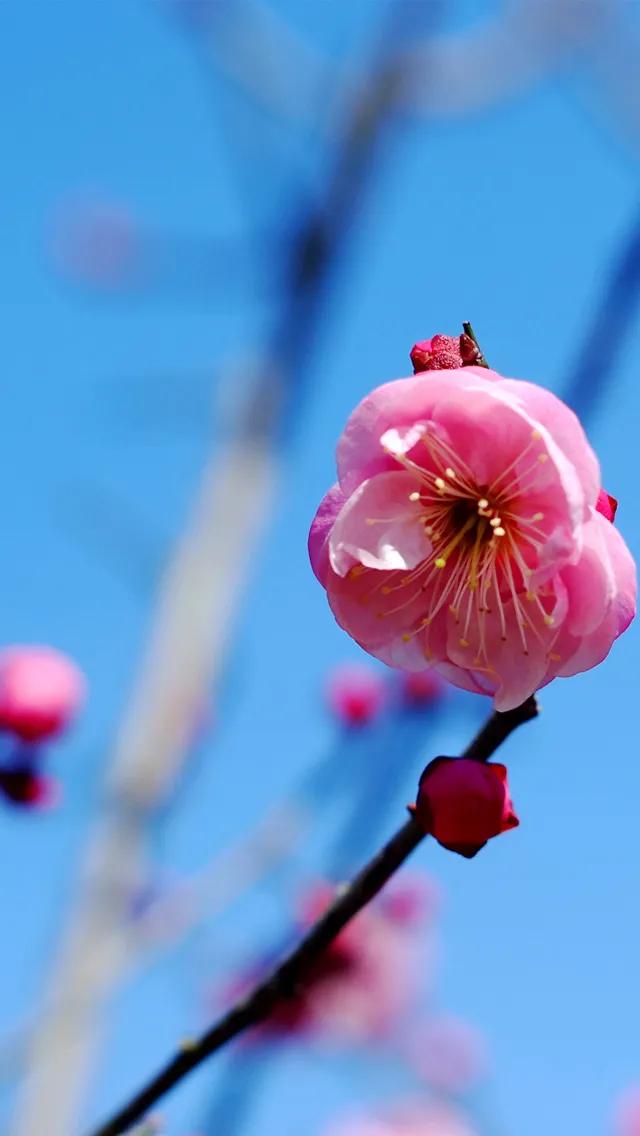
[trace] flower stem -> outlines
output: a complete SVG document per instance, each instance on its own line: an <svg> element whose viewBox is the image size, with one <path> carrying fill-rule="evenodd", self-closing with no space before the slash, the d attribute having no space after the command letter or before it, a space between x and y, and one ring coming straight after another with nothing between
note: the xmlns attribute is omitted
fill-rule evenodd
<svg viewBox="0 0 640 1136"><path fill-rule="evenodd" d="M410 815L395 834L355 877L349 884L339 889L333 902L300 942L270 974L197 1039L184 1041L165 1067L158 1073L114 1116L93 1132L91 1136L121 1136L170 1090L205 1060L247 1029L266 1020L279 1002L295 995L311 967L353 917L357 915L382 888L427 835L414 816ZM535 717L539 710L532 696L518 708L504 713L494 712L464 751L463 757L485 762L517 727Z"/></svg>

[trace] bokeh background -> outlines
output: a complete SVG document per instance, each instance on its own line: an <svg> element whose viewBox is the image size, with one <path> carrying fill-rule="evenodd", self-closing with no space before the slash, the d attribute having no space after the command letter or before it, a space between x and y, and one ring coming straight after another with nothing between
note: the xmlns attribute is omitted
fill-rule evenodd
<svg viewBox="0 0 640 1136"><path fill-rule="evenodd" d="M322 695L333 667L364 658L336 627L306 561L306 535L316 504L333 477L334 444L350 408L373 385L408 373L411 343L470 319L494 368L549 385L583 414L626 539L638 553L637 455L640 259L640 7L634 0L540 3L251 0L2 0L0 14L3 136L1 285L2 289L3 643L50 642L76 658L88 677L91 697L77 726L46 758L65 789L61 804L47 813L5 806L1 820L0 1058L2 1131L15 1136L79 1136L125 1098L175 1047L219 1010L236 976L287 940L300 896L321 877L343 879L399 822L423 764L436 753L458 753L489 707L457 692L418 710L403 710L401 690L370 665L390 694L377 719L359 730L342 726ZM637 691L640 651L633 628L600 669L544 690L542 718L510 741L507 755L521 826L467 863L428 843L413 864L439 892L438 911L419 928L415 1015L443 1014L479 1033L486 1058L449 1104L471 1133L505 1136L632 1134L616 1116L617 1102L640 1075ZM320 1136L343 1115L434 1092L394 1042L365 1046L292 1038L252 1056L227 1054L189 1079L158 1110L167 1134ZM453 1135L443 1121L428 1136Z"/></svg>

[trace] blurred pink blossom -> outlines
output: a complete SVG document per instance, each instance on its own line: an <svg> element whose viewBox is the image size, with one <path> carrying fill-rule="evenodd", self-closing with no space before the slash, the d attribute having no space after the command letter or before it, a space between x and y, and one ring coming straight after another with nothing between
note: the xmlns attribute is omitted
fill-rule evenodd
<svg viewBox="0 0 640 1136"><path fill-rule="evenodd" d="M142 264L142 249L138 227L128 207L116 202L95 197L67 205L54 220L52 237L53 255L59 269L84 283L111 289L127 283L140 271Z"/></svg>
<svg viewBox="0 0 640 1136"><path fill-rule="evenodd" d="M632 619L636 608L635 566L626 545L612 524L596 508L601 487L599 465L575 414L553 394L534 384L505 378L488 368L472 366L428 372L385 384L367 396L350 417L338 446L338 482L325 497L312 524L309 541L310 558L339 624L367 651L389 664L414 672L431 665L452 683L475 692L493 695L497 710L512 709L555 677L572 675L600 663Z"/></svg>
<svg viewBox="0 0 640 1136"><path fill-rule="evenodd" d="M0 729L10 731L26 742L39 742L58 735L69 727L81 707L85 693L85 680L77 666L63 653L49 646L14 646L0 652Z"/></svg>
<svg viewBox="0 0 640 1136"><path fill-rule="evenodd" d="M26 766L12 768L0 768L0 791L8 802L20 808L39 812L52 810L60 804L62 799L62 788L58 780L48 775L42 774L37 771Z"/></svg>
<svg viewBox="0 0 640 1136"><path fill-rule="evenodd" d="M465 1115L450 1105L416 1102L408 1102L380 1116L368 1116L348 1118L329 1129L324 1136L475 1136L474 1130Z"/></svg>
<svg viewBox="0 0 640 1136"><path fill-rule="evenodd" d="M640 1136L640 1084L631 1084L623 1093L619 1099L614 1111L614 1128L615 1136Z"/></svg>
<svg viewBox="0 0 640 1136"><path fill-rule="evenodd" d="M472 1088L486 1073L487 1063L486 1045L479 1031L466 1022L451 1015L433 1015L412 1036L408 1049L408 1054L412 1063L430 1087L444 1093L463 1093Z"/></svg>
<svg viewBox="0 0 640 1136"><path fill-rule="evenodd" d="M328 705L340 722L348 726L359 726L367 724L373 720L383 708L386 696L384 676L380 671L361 663L347 663L335 667L330 674L326 687L326 696Z"/></svg>
<svg viewBox="0 0 640 1136"><path fill-rule="evenodd" d="M401 692L406 703L414 707L431 705L441 700L446 692L446 684L440 675L433 668L421 671L403 672L401 676Z"/></svg>
<svg viewBox="0 0 640 1136"><path fill-rule="evenodd" d="M318 1039L351 1043L380 1041L387 1037L409 1009L418 990L429 976L433 961L430 944L416 935L417 907L411 920L400 919L380 901L365 909L348 924L319 959L311 966L294 996L281 1002L264 1025L254 1032L254 1037L302 1033ZM310 891L305 900L299 922L299 932L305 932L327 907L335 890L324 885ZM257 968L233 985L230 996L238 997L262 977L263 968Z"/></svg>

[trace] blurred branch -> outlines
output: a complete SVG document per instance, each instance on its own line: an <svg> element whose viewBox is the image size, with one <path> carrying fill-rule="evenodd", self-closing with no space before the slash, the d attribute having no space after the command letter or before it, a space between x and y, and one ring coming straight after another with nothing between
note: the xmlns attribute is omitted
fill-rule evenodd
<svg viewBox="0 0 640 1136"><path fill-rule="evenodd" d="M597 50L604 30L612 19L617 5L610 0L563 0L561 4L546 3L534 4L527 0L512 0L503 4L501 12L487 22L462 33L444 35L425 43L416 40L406 52L404 60L405 80L401 94L401 106L404 111L436 118L459 116L482 110L522 92L577 53Z"/></svg>
<svg viewBox="0 0 640 1136"><path fill-rule="evenodd" d="M563 391L563 399L584 419L592 415L613 374L633 328L640 303L640 213L636 213L622 240L601 292L599 303L591 320L582 322L581 327L587 327Z"/></svg>
<svg viewBox="0 0 640 1136"><path fill-rule="evenodd" d="M293 233L290 256L291 276L283 293L271 345L257 365L248 403L229 444L207 467L185 536L179 541L163 581L148 649L117 741L108 776L106 797L90 841L84 878L59 957L54 964L49 996L33 1038L30 1067L12 1130L15 1136L69 1136L88 1080L104 1002L127 964L123 935L147 851L149 828L169 794L189 751L194 725L209 686L219 677L241 588L267 515L280 458L280 438L295 409L301 382L321 317L329 273L348 234L353 213L374 168L374 160L402 73L396 54L399 33L405 31L407 14L424 10L401 0L392 5L371 70L371 80L354 104L341 137L323 204L316 210L303 212Z"/></svg>
<svg viewBox="0 0 640 1136"><path fill-rule="evenodd" d="M293 996L305 980L310 968L354 916L358 914L383 887L426 836L413 813L386 845L376 854L350 884L340 889L334 901L293 951L256 987L198 1039L186 1041L164 1069L117 1114L94 1132L92 1136L120 1136L191 1071L245 1030L266 1020L280 1002ZM516 728L536 717L538 710L535 698L531 697L517 709L502 713L495 711L461 756L485 763Z"/></svg>

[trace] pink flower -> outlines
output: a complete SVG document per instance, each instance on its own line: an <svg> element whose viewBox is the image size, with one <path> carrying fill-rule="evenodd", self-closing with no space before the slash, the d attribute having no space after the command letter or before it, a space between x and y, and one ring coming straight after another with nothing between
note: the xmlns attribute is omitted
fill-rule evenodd
<svg viewBox="0 0 640 1136"><path fill-rule="evenodd" d="M466 758L436 757L426 768L421 776L415 812L424 829L446 848L469 858L475 855L489 839L517 826L519 822L513 810L508 787L506 766L496 763L484 763Z"/></svg>
<svg viewBox="0 0 640 1136"><path fill-rule="evenodd" d="M8 730L27 742L36 742L55 736L66 729L79 709L84 697L85 683L80 671L68 657L53 648L44 646L15 646L0 653L0 729Z"/></svg>
<svg viewBox="0 0 640 1136"><path fill-rule="evenodd" d="M622 537L597 508L601 483L598 462L574 413L550 392L525 381L505 379L490 369L470 366L416 375L378 387L353 411L338 446L338 483L327 493L312 524L309 547L312 564L339 624L367 651L393 666L416 672L430 665L458 687L493 696L498 710L513 708L556 676L570 676L600 663L636 613L635 566Z"/></svg>

